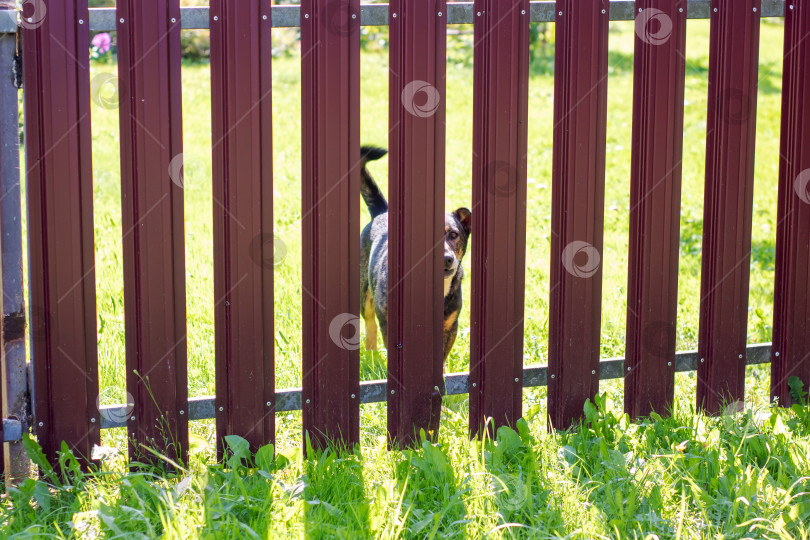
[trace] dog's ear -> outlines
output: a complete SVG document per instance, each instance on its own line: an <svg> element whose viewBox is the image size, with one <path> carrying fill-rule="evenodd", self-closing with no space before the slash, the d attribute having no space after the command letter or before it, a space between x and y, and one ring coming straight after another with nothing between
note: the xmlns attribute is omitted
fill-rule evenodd
<svg viewBox="0 0 810 540"><path fill-rule="evenodd" d="M456 210L454 214L462 225L468 235L471 233L471 211L465 207L461 207Z"/></svg>

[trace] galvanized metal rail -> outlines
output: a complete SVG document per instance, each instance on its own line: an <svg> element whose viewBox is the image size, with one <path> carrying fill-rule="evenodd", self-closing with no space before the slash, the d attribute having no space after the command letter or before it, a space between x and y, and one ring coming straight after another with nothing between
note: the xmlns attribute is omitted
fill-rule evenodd
<svg viewBox="0 0 810 540"><path fill-rule="evenodd" d="M181 9L181 29L209 29L209 7L186 7ZM89 31L116 31L116 10L112 8L95 8L90 10ZM272 6L272 27L300 27L300 6ZM383 4L361 5L361 24L368 26L384 26L388 24L388 4ZM472 24L474 17L473 2L468 2L449 3L447 9L447 24ZM610 4L610 21L633 20L635 15L635 2L631 0L612 0ZM556 14L554 2L530 2L531 22L554 22ZM710 0L689 0L687 4L687 17L693 19L705 19L709 18ZM785 0L762 0L762 17L784 17ZM0 18L0 33L11 33L16 31L16 26L10 18Z"/></svg>
<svg viewBox="0 0 810 540"><path fill-rule="evenodd" d="M126 404L101 406L101 429L125 427L130 409ZM383 380L361 381L359 397L361 404L383 402L387 400L387 381ZM213 419L215 415L215 396L190 398L188 403L189 420ZM300 410L302 405L301 388L289 388L275 392L276 412L283 412ZM469 373L461 372L445 375L445 395L461 395L469 392ZM625 377L624 358L611 358L600 361L599 380L619 379ZM548 369L546 365L526 366L523 371L523 388L546 386ZM766 364L770 362L771 343L749 345L746 350L746 365ZM697 350L676 353L675 372L696 371L699 364Z"/></svg>

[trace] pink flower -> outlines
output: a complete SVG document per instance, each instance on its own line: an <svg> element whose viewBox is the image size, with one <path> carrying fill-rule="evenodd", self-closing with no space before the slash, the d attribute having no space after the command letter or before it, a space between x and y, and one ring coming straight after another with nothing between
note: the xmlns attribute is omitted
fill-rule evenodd
<svg viewBox="0 0 810 540"><path fill-rule="evenodd" d="M111 46L111 38L109 33L99 33L93 37L91 42L93 46L97 49L100 54L103 54L110 50Z"/></svg>

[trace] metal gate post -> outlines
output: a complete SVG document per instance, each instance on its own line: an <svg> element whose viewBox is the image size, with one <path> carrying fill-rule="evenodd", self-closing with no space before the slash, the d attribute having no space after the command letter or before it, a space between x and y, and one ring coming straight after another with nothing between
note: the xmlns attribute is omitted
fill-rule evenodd
<svg viewBox="0 0 810 540"><path fill-rule="evenodd" d="M19 166L19 129L18 92L14 62L16 51L16 34L0 34L0 223L2 255L2 344L2 371L3 379L0 389L3 418L18 418L25 433L29 427L29 404L26 350L24 340L26 319L23 286L20 173ZM9 479L18 480L28 476L30 465L21 443L17 441L8 443L4 452L4 459L0 458L0 467L4 460ZM0 17L16 17L14 9L0 13Z"/></svg>

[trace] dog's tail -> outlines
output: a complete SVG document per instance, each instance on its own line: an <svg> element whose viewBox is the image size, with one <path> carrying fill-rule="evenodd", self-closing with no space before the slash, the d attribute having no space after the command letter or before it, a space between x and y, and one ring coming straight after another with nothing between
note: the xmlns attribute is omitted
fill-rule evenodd
<svg viewBox="0 0 810 540"><path fill-rule="evenodd" d="M370 161L378 160L388 154L386 149L370 146L363 146L361 149L361 195L371 215L372 219L388 211L388 205L378 186L366 168L366 164Z"/></svg>

